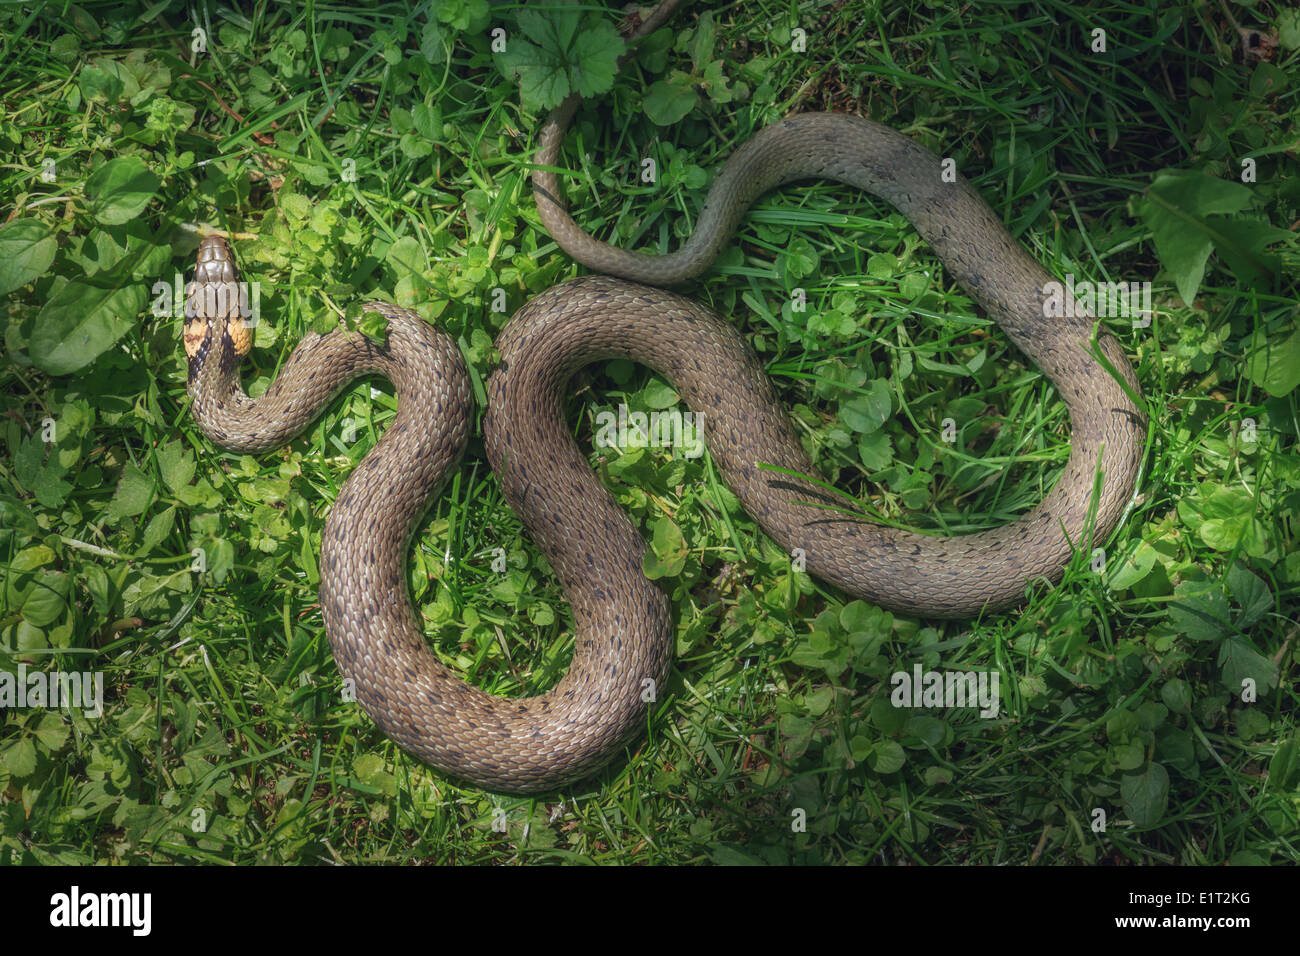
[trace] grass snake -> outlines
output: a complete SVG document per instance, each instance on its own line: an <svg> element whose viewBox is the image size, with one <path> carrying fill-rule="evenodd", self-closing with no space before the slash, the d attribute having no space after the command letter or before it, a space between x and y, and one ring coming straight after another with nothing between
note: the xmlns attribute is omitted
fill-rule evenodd
<svg viewBox="0 0 1300 956"><path fill-rule="evenodd" d="M737 150L714 181L691 238L675 254L656 256L620 250L589 237L565 212L556 175L535 171L538 208L546 228L567 253L600 274L564 282L535 297L517 312L496 341L501 363L490 379L483 427L486 451L506 498L556 572L572 608L576 637L572 665L556 687L540 696L510 700L480 691L441 663L429 647L408 593L405 564L413 528L465 447L472 421L471 380L457 346L412 312L386 303L366 303L389 320L384 345L347 330L305 336L263 395L249 399L240 386L239 365L252 343L234 307L213 307L210 291L237 279L229 245L218 236L201 241L185 334L193 417L210 440L232 450L257 453L279 446L303 431L338 392L360 375L384 376L399 394L397 416L341 489L325 523L320 556L320 595L325 628L340 671L367 713L399 746L444 771L494 791L524 793L554 789L591 773L640 733L669 665L672 629L668 598L643 574L644 539L593 472L562 416L562 398L573 371L601 358L627 358L660 371L703 419L705 443L726 484L767 533L788 552L803 548L808 571L854 595L909 614L953 619L1012 607L1034 579L1058 580L1077 546L1104 539L1119 520L1137 479L1145 428L1137 379L1118 341L1101 329L1094 344L1128 385L1126 391L1091 353L1095 320L1088 316L1044 317L1044 289L1053 278L1023 250L966 180L946 181L936 155L893 130L851 115L807 113L793 116L761 131ZM809 477L817 474L757 357L741 334L701 305L655 286L677 284L706 270L755 196L784 183L809 177L844 182L888 200L910 220L957 280L1054 384L1070 409L1072 450L1060 480L1037 507L1009 525L948 539L886 528L844 512L843 499ZM553 167L574 104L565 104L544 128L536 164Z"/></svg>

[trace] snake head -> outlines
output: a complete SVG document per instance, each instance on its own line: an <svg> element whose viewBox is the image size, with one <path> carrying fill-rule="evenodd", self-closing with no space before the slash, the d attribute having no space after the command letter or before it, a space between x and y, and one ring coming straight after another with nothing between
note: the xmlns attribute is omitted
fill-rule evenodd
<svg viewBox="0 0 1300 956"><path fill-rule="evenodd" d="M239 275L230 246L223 237L212 235L200 240L193 280L187 285L184 333L184 342L189 364L189 380L194 383L211 357L215 359L222 372L229 372L250 352L252 343L252 327L246 320L251 316L247 286L239 281Z"/></svg>

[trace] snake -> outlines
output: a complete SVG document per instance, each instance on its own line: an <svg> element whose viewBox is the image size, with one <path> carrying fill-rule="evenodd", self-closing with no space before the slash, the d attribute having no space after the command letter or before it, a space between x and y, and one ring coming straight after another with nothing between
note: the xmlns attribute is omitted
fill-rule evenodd
<svg viewBox="0 0 1300 956"><path fill-rule="evenodd" d="M184 330L191 414L206 436L220 446L246 453L266 452L301 434L340 391L360 376L387 377L398 395L398 413L337 494L322 534L318 575L322 619L335 660L361 707L395 744L445 773L488 790L512 794L552 791L593 774L643 733L669 669L673 629L669 599L644 573L645 540L591 467L564 420L563 403L572 374L593 362L620 357L658 370L702 421L705 445L722 479L768 536L825 582L886 608L921 617L965 618L1014 608L1035 581L1057 582L1080 547L1110 535L1138 481L1146 421L1138 379L1120 343L1076 302L1057 316L1044 309L1053 277L1013 239L992 209L964 178L948 176L936 154L891 128L850 114L798 113L763 129L736 150L713 181L692 233L679 250L662 256L617 248L590 236L568 215L555 169L574 97L551 114L540 135L533 176L539 217L561 249L596 273L562 282L524 303L500 334L482 422L484 449L506 499L559 579L572 612L575 644L570 668L550 691L509 699L475 688L433 653L409 593L404 566L414 530L440 486L462 457L473 423L474 399L467 365L454 341L411 311L382 301L363 304L388 320L383 343L346 328L304 336L263 394L251 399L240 386L240 363L251 352L252 336L235 297L217 294L239 280L230 244L216 234L200 240ZM755 198L786 183L809 178L834 180L883 198L905 215L955 279L1051 381L1069 409L1072 448L1060 478L1036 507L1005 526L943 538L882 525L854 512L820 477L761 362L743 334L708 309L668 288L705 272Z"/></svg>

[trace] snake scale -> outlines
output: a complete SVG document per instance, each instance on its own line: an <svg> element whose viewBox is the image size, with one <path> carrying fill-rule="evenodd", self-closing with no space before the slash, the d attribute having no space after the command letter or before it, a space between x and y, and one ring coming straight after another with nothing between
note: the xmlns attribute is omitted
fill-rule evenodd
<svg viewBox="0 0 1300 956"><path fill-rule="evenodd" d="M405 561L413 528L465 447L473 416L469 374L455 343L407 310L384 303L366 303L389 320L384 345L344 330L304 337L264 395L252 400L241 389L238 369L252 342L234 308L214 308L208 291L237 279L229 245L216 235L201 241L185 333L193 417L213 442L234 450L259 453L283 444L305 429L338 391L363 374L387 377L398 393L397 417L343 486L327 519L321 545L320 592L324 623L339 670L354 681L358 702L393 741L437 768L493 791L524 793L551 790L592 773L645 727L649 687L662 685L670 657L671 623L668 599L642 572L643 538L592 471L563 420L561 401L573 371L598 359L627 358L660 371L703 419L706 445L725 481L764 530L787 551L803 548L808 571L854 595L909 614L953 619L1011 607L1034 579L1058 580L1078 543L1105 538L1118 522L1137 479L1146 419L1131 397L1088 351L1095 320L1085 315L1044 318L1044 287L1052 278L1016 243L977 192L962 179L945 183L937 156L896 131L849 114L797 114L758 133L733 154L715 180L693 234L679 251L660 257L616 249L587 235L565 212L557 179L544 169L534 173L539 212L548 231L568 254L602 275L571 279L533 298L515 314L497 340L500 364L490 379L483 427L486 451L506 497L555 571L571 604L576 632L572 665L554 690L536 697L509 700L482 692L445 667L429 648L406 587ZM801 475L817 475L760 363L740 333L692 300L650 286L677 284L706 270L753 199L778 185L805 178L830 179L867 190L896 206L934 248L952 275L1054 383L1070 410L1073 446L1061 479L1037 507L1008 526L946 539L886 528L843 513L843 501ZM555 112L542 133L536 165L554 166L574 101ZM1137 396L1138 381L1118 341L1102 330L1096 344ZM1094 501L1094 476L1104 478Z"/></svg>

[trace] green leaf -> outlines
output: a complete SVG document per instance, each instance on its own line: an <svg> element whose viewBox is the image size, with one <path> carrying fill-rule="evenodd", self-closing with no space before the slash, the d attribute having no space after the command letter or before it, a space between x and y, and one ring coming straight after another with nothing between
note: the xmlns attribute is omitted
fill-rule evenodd
<svg viewBox="0 0 1300 956"><path fill-rule="evenodd" d="M1274 607L1273 596L1267 584L1239 563L1234 563L1227 573L1227 582L1233 596L1242 609L1237 625L1243 629L1257 622Z"/></svg>
<svg viewBox="0 0 1300 956"><path fill-rule="evenodd" d="M1199 537L1210 547L1222 552L1234 551L1252 531L1255 502L1250 492L1240 487L1214 487L1207 493L1208 485L1202 485L1198 490L1199 498L1185 498L1179 502L1178 512L1196 531Z"/></svg>
<svg viewBox="0 0 1300 956"><path fill-rule="evenodd" d="M901 769L906 761L906 755L901 745L894 741L887 740L877 742L873 748L868 761L868 766L877 773L884 774L894 773Z"/></svg>
<svg viewBox="0 0 1300 956"><path fill-rule="evenodd" d="M34 330L28 347L33 363L53 375L63 375L83 369L110 348L134 326L146 303L146 291L142 283L130 283L122 286L106 285L84 280L73 280L66 283L54 293L36 317Z"/></svg>
<svg viewBox="0 0 1300 956"><path fill-rule="evenodd" d="M1235 712L1236 735L1243 740L1253 740L1265 737L1270 732L1270 718L1262 711L1254 707L1245 707Z"/></svg>
<svg viewBox="0 0 1300 956"><path fill-rule="evenodd" d="M30 490L39 478L45 464L46 444L38 434L23 438L13 458L14 475L23 487Z"/></svg>
<svg viewBox="0 0 1300 956"><path fill-rule="evenodd" d="M4 606L8 609L20 609L29 597L36 591L38 579L49 572L42 570L44 566L54 562L54 554L46 545L35 545L19 552L8 563L0 580L3 584ZM24 619L22 623L29 631L34 627Z"/></svg>
<svg viewBox="0 0 1300 956"><path fill-rule="evenodd" d="M1164 684L1161 689L1161 698L1165 705L1174 713L1189 713L1191 704L1191 693L1189 684L1182 679L1174 678Z"/></svg>
<svg viewBox="0 0 1300 956"><path fill-rule="evenodd" d="M454 42L454 38L451 31L446 29L435 20L430 20L422 28L419 44L420 53L428 62L434 65L440 65L446 61L449 49Z"/></svg>
<svg viewBox="0 0 1300 956"><path fill-rule="evenodd" d="M235 550L233 545L228 539L218 539L210 546L206 548L207 566L207 573L215 583L219 584L223 582L230 571L234 569L235 559Z"/></svg>
<svg viewBox="0 0 1300 956"><path fill-rule="evenodd" d="M69 731L62 718L56 712L43 714L33 731L37 739L46 750L52 752L61 748L69 736Z"/></svg>
<svg viewBox="0 0 1300 956"><path fill-rule="evenodd" d="M878 626L882 612L863 600L854 600L845 605L839 613L839 623L846 632L873 630Z"/></svg>
<svg viewBox="0 0 1300 956"><path fill-rule="evenodd" d="M1282 397L1288 394L1300 384L1300 329L1295 329L1285 338L1269 340L1261 335L1253 338L1245 372L1253 382L1274 397Z"/></svg>
<svg viewBox="0 0 1300 956"><path fill-rule="evenodd" d="M176 512L175 507L169 507L153 517L145 528L139 552L140 555L147 555L170 534L174 523Z"/></svg>
<svg viewBox="0 0 1300 956"><path fill-rule="evenodd" d="M399 141L399 146L406 157L412 159L420 159L431 154L433 150L433 145L428 139L414 133L407 133L402 135Z"/></svg>
<svg viewBox="0 0 1300 956"><path fill-rule="evenodd" d="M32 488L33 492L38 502L47 508L57 508L61 506L71 492L73 486L67 482L52 475L48 469L44 469L40 479Z"/></svg>
<svg viewBox="0 0 1300 956"><path fill-rule="evenodd" d="M655 379L648 383L646 387L642 389L638 396L649 409L659 411L670 408L677 404L679 396L673 387L662 381Z"/></svg>
<svg viewBox="0 0 1300 956"><path fill-rule="evenodd" d="M1105 727L1107 738L1113 742L1120 743L1126 742L1139 730L1139 722L1136 714L1129 710L1121 710L1113 713L1106 722Z"/></svg>
<svg viewBox="0 0 1300 956"><path fill-rule="evenodd" d="M542 602L533 602L527 606L527 613L530 623L537 627L547 627L555 621L554 609L549 604Z"/></svg>
<svg viewBox="0 0 1300 956"><path fill-rule="evenodd" d="M795 236L789 243L786 249L778 255L775 265L778 275L782 276L789 282L797 281L816 272L820 264L820 257L813 245L803 236Z"/></svg>
<svg viewBox="0 0 1300 956"><path fill-rule="evenodd" d="M690 51L693 64L697 70L702 66L710 61L716 41L717 29L713 11L705 10L700 13L696 26L693 39L690 45Z"/></svg>
<svg viewBox="0 0 1300 956"><path fill-rule="evenodd" d="M812 717L819 717L825 713L834 701L835 693L835 688L826 685L807 695L804 702L805 709Z"/></svg>
<svg viewBox="0 0 1300 956"><path fill-rule="evenodd" d="M128 462L125 466L113 498L110 502L107 511L109 521L115 523L126 517L133 517L144 512L153 498L154 485L152 479L133 463Z"/></svg>
<svg viewBox="0 0 1300 956"><path fill-rule="evenodd" d="M1252 198L1251 190L1244 185L1215 178L1200 172L1165 170L1155 176L1140 211L1153 233L1157 252L1162 263L1174 278L1177 289L1184 302L1193 302L1203 276L1207 260L1217 240L1228 245L1229 239L1217 231L1206 216L1237 213L1248 207Z"/></svg>
<svg viewBox="0 0 1300 956"><path fill-rule="evenodd" d="M48 446L39 433L22 439L13 458L15 477L21 486L34 494L38 502L48 508L56 508L61 506L72 489L71 485L61 478L67 472L57 452L46 455Z"/></svg>
<svg viewBox="0 0 1300 956"><path fill-rule="evenodd" d="M1191 733L1180 728L1165 728L1156 739L1156 751L1163 763L1186 777L1194 779L1199 776L1195 755L1195 744Z"/></svg>
<svg viewBox="0 0 1300 956"><path fill-rule="evenodd" d="M441 109L437 106L430 106L423 103L415 103L412 108L411 113L412 123L416 131L423 137L431 141L435 141L441 138L443 122Z"/></svg>
<svg viewBox="0 0 1300 956"><path fill-rule="evenodd" d="M404 236L392 244L385 255L385 260L392 268L397 276L412 275L422 276L428 265L428 258L424 249L416 239L410 236Z"/></svg>
<svg viewBox="0 0 1300 956"><path fill-rule="evenodd" d="M570 89L568 77L560 65L553 60L545 58L541 51L536 51L535 56L520 55L514 58L511 69L502 71L518 79L520 86L520 97L523 104L537 111L554 108L568 96Z"/></svg>
<svg viewBox="0 0 1300 956"><path fill-rule="evenodd" d="M1157 555L1156 550L1144 541L1139 541L1131 553L1126 553L1110 563L1107 568L1108 585L1111 590L1120 591L1131 587L1146 577L1154 567Z"/></svg>
<svg viewBox="0 0 1300 956"><path fill-rule="evenodd" d="M625 43L613 25L601 19L590 19L586 28L577 37L570 60L569 75L572 88L584 97L593 97L611 89L618 69L618 61L625 47Z"/></svg>
<svg viewBox="0 0 1300 956"><path fill-rule="evenodd" d="M872 253L868 258L867 269L868 275L875 279L886 280L893 278L899 268L899 260L897 256L888 252Z"/></svg>
<svg viewBox="0 0 1300 956"><path fill-rule="evenodd" d="M581 11L574 2L557 3L546 15L535 10L521 9L517 15L517 21L525 36L538 44L540 48L556 53L560 53L569 49L578 30L581 20Z"/></svg>
<svg viewBox="0 0 1300 956"><path fill-rule="evenodd" d="M908 714L905 709L894 707L887 696L878 696L871 706L870 713L872 724L884 734L896 734L901 731L906 721Z"/></svg>
<svg viewBox="0 0 1300 956"><path fill-rule="evenodd" d="M1292 789L1293 783L1300 782L1300 736L1292 736L1281 744L1270 761L1268 772L1268 786L1270 790L1282 793L1289 793Z"/></svg>
<svg viewBox="0 0 1300 956"><path fill-rule="evenodd" d="M36 578L32 588L23 603L21 613L24 620L32 626L42 628L46 627L62 616L67 608L67 598L70 588L70 580L64 572L44 570Z"/></svg>
<svg viewBox="0 0 1300 956"><path fill-rule="evenodd" d="M108 615L112 605L112 591L107 574L99 564L87 564L82 570L85 580L85 589L91 596L95 613L102 618Z"/></svg>
<svg viewBox="0 0 1300 956"><path fill-rule="evenodd" d="M877 430L873 433L864 435L859 439L858 446L859 457L865 467L870 471L879 471L889 466L894 458L894 450L891 439L885 432Z"/></svg>
<svg viewBox="0 0 1300 956"><path fill-rule="evenodd" d="M1300 49L1300 8L1277 10L1275 23L1278 30L1279 43L1284 49L1293 50Z"/></svg>
<svg viewBox="0 0 1300 956"><path fill-rule="evenodd" d="M490 14L489 0L439 0L434 6L438 20L448 24L457 31L466 31L473 25L481 29Z"/></svg>
<svg viewBox="0 0 1300 956"><path fill-rule="evenodd" d="M858 394L840 406L839 416L844 423L855 432L869 434L874 432L889 418L892 407L892 392L886 379L875 379L866 386L864 393Z"/></svg>
<svg viewBox="0 0 1300 956"><path fill-rule="evenodd" d="M53 261L57 247L53 232L43 223L35 219L17 219L0 227L0 295L5 295L44 274Z"/></svg>
<svg viewBox="0 0 1300 956"><path fill-rule="evenodd" d="M7 545L14 537L15 533L34 536L40 532L40 528L29 507L14 498L0 495L0 547Z"/></svg>
<svg viewBox="0 0 1300 956"><path fill-rule="evenodd" d="M1114 757L1117 769L1124 770L1132 770L1142 766L1145 758L1145 749L1140 742L1135 741L1116 745L1113 749Z"/></svg>
<svg viewBox="0 0 1300 956"><path fill-rule="evenodd" d="M796 760L806 752L811 742L814 726L813 720L793 714L784 714L779 719L778 726L780 734L780 748L783 759L788 762Z"/></svg>
<svg viewBox="0 0 1300 956"><path fill-rule="evenodd" d="M1178 600L1167 607L1168 619L1180 633L1193 640L1212 641L1220 640L1233 630L1227 596L1216 582L1181 582L1174 593Z"/></svg>
<svg viewBox="0 0 1300 956"><path fill-rule="evenodd" d="M373 753L363 753L352 762L352 775L362 783L368 783L370 779L383 770L383 758Z"/></svg>
<svg viewBox="0 0 1300 956"><path fill-rule="evenodd" d="M21 737L9 747L0 756L0 760L13 776L20 779L29 775L36 769L36 753L34 745L31 740L26 737Z"/></svg>
<svg viewBox="0 0 1300 956"><path fill-rule="evenodd" d="M1292 233L1271 225L1263 219L1216 217L1212 222L1215 233L1215 249L1223 261L1223 267L1245 286L1251 287L1265 280L1281 268L1280 258L1267 252L1267 245L1292 241Z"/></svg>
<svg viewBox="0 0 1300 956"><path fill-rule="evenodd" d="M942 743L946 736L948 726L940 719L926 715L915 715L908 719L906 726L906 732L922 742L931 746L937 746Z"/></svg>
<svg viewBox="0 0 1300 956"><path fill-rule="evenodd" d="M643 560L643 570L651 580L676 576L681 573L687 554L687 548L679 526L668 517L661 517L655 522L650 549L645 554Z"/></svg>
<svg viewBox="0 0 1300 956"><path fill-rule="evenodd" d="M1235 635L1224 640L1220 648L1218 661L1221 668L1224 685L1235 694L1240 694L1247 680L1253 681L1258 695L1266 694L1276 686L1278 678L1277 667L1267 658L1262 655L1243 637Z"/></svg>
<svg viewBox="0 0 1300 956"><path fill-rule="evenodd" d="M673 78L657 81L648 88L643 99L643 109L652 122L660 126L672 126L684 119L695 107L698 100L698 95L688 77L675 73Z"/></svg>
<svg viewBox="0 0 1300 956"><path fill-rule="evenodd" d="M101 105L116 102L126 94L138 91L138 87L120 64L105 58L99 58L81 70L78 79L78 85L84 99L88 102Z"/></svg>
<svg viewBox="0 0 1300 956"><path fill-rule="evenodd" d="M164 483L174 493L189 484L195 474L195 464L193 456L180 441L171 441L158 450L158 464Z"/></svg>
<svg viewBox="0 0 1300 956"><path fill-rule="evenodd" d="M712 102L721 105L730 103L739 96L743 96L747 86L743 83L738 84L734 89L730 87L730 81L724 72L725 65L722 60L713 60L704 67L702 84Z"/></svg>
<svg viewBox="0 0 1300 956"><path fill-rule="evenodd" d="M496 54L495 59L501 75L519 80L521 99L526 109L535 111L556 107L573 91L590 98L612 88L618 60L626 46L614 26L596 16L588 17L580 33L579 26L584 23L581 10L575 5L565 4L545 14L525 8L516 15L520 31L508 37L505 53Z"/></svg>
<svg viewBox="0 0 1300 956"><path fill-rule="evenodd" d="M91 213L102 223L113 225L124 223L136 218L156 195L161 182L137 156L127 156L110 160L95 171L86 182L85 191Z"/></svg>
<svg viewBox="0 0 1300 956"><path fill-rule="evenodd" d="M24 619L20 619L15 632L14 646L20 652L27 652L43 650L49 648L49 642L45 633L42 629L30 623Z"/></svg>
<svg viewBox="0 0 1300 956"><path fill-rule="evenodd" d="M353 773L360 782L377 788L388 795L395 795L397 791L396 781L392 774L385 771L382 758L374 754L362 754L353 761Z"/></svg>
<svg viewBox="0 0 1300 956"><path fill-rule="evenodd" d="M848 665L850 649L828 611L817 618L812 629L791 651L790 658L792 663L804 668L820 668L832 677L839 675Z"/></svg>
<svg viewBox="0 0 1300 956"><path fill-rule="evenodd" d="M1162 764L1152 761L1144 773L1125 775L1121 780L1121 796L1126 814L1139 826L1153 826L1164 816L1167 806L1169 787L1169 774Z"/></svg>
<svg viewBox="0 0 1300 956"><path fill-rule="evenodd" d="M50 547L44 544L37 544L23 549L6 564L6 569L9 573L2 579L7 585L14 585L15 581L19 580L25 572L32 572L55 562L55 553Z"/></svg>

